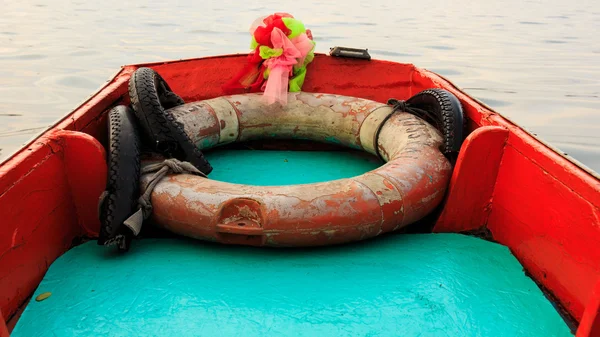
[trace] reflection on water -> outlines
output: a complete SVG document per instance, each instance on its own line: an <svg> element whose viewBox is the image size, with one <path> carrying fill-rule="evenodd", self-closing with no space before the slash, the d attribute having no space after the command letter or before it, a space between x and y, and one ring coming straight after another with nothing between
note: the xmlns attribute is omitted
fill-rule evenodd
<svg viewBox="0 0 600 337"><path fill-rule="evenodd" d="M485 2L432 0L407 3L387 0L377 2L349 0L342 8L339 3L309 0L300 2L265 0L258 5L228 0L210 2L185 0L175 2L55 0L50 4L40 0L3 2L3 15L0 23L0 158L4 157L41 130L74 108L107 80L123 64L206 56L225 53L248 52L248 26L257 16L276 11L291 11L311 28L318 43L317 52L328 52L333 45L368 48L375 58L415 64L446 76L469 93L597 171L600 166L600 41L597 37L600 26L600 2L566 2L557 0Z"/></svg>

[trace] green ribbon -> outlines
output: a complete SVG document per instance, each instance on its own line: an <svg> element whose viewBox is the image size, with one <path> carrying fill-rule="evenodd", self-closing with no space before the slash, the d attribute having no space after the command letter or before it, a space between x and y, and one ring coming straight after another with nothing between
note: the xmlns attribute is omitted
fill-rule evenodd
<svg viewBox="0 0 600 337"><path fill-rule="evenodd" d="M273 49L267 46L260 46L259 50L260 56L264 59L272 58L273 57L277 57L283 54L283 49L279 48L275 49Z"/></svg>

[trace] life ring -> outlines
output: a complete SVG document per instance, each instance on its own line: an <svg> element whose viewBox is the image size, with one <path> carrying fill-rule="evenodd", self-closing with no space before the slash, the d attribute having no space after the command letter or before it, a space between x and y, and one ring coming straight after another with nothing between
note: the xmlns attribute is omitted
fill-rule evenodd
<svg viewBox="0 0 600 337"><path fill-rule="evenodd" d="M228 143L260 139L291 139L295 138L334 143L380 155L387 163L376 169L356 177L320 183L283 186L257 186L232 184L186 174L166 176L156 185L151 195L154 221L158 226L185 236L224 243L259 246L315 246L336 244L365 239L396 230L420 219L432 211L443 199L452 172L452 165L441 151L443 140L440 132L422 119L410 113L395 111L392 106L374 101L345 96L299 92L288 94L288 105L266 105L261 93L226 96L182 105L169 110L183 125L186 132L199 148L207 149ZM141 186L146 186L150 177L144 174Z"/></svg>
<svg viewBox="0 0 600 337"><path fill-rule="evenodd" d="M127 106L119 105L109 111L109 140L108 163L108 173L106 189L100 197L98 209L101 226L97 243L101 245L117 244L118 250L127 251L134 235L123 223L136 210L140 194L139 190L140 168L140 151L141 143L136 119L132 110Z"/></svg>

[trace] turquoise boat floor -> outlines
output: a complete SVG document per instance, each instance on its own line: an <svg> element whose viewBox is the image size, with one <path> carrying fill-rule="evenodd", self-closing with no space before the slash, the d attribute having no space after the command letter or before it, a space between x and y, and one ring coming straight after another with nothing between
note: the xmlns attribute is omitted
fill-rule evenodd
<svg viewBox="0 0 600 337"><path fill-rule="evenodd" d="M313 183L357 176L379 167L382 163L377 157L366 153L354 150L350 151L286 151L264 150L238 150L217 149L206 152L206 157L215 169L209 174L210 179L240 184L269 186Z"/></svg>
<svg viewBox="0 0 600 337"><path fill-rule="evenodd" d="M457 234L405 234L389 235L355 244L315 249L271 249L221 245L183 239L146 239L135 241L131 251L123 256L92 241L73 248L53 263L33 296L49 291L52 295L41 302L31 299L11 336L325 336L572 336L568 327L534 282L525 275L521 266L506 247L476 238Z"/></svg>

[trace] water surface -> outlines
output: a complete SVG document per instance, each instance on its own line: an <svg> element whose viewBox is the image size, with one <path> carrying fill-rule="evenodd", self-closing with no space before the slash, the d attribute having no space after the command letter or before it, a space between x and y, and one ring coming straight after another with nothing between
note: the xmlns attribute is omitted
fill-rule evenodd
<svg viewBox="0 0 600 337"><path fill-rule="evenodd" d="M0 158L4 158L40 131L74 108L100 86L124 64L206 56L225 53L248 52L249 38L247 28L256 17L276 11L290 11L313 31L319 52L327 52L334 45L368 48L375 58L411 63L437 72L447 77L470 94L595 170L600 171L600 42L597 33L600 29L600 3L592 1L530 1L474 2L465 0L400 2L388 0L375 2L350 0L343 5L339 2L266 0L259 3L224 1L212 2L183 0L174 2L57 0L52 2L26 0L2 3L3 13L0 28Z"/></svg>

